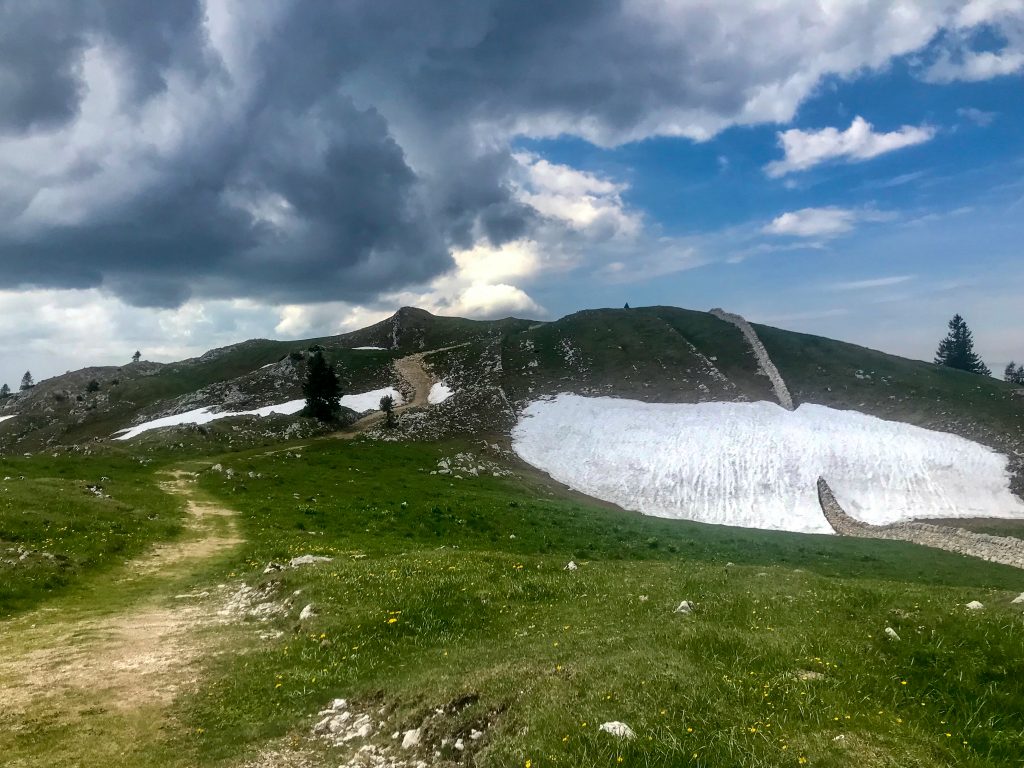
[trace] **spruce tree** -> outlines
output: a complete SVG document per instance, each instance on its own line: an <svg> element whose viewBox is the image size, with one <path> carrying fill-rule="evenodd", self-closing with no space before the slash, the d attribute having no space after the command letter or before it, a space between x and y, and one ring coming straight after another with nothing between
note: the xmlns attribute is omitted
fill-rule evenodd
<svg viewBox="0 0 1024 768"><path fill-rule="evenodd" d="M32 375L30 371L26 371L26 372L22 378L20 388L22 391L30 389L34 386L34 381Z"/></svg>
<svg viewBox="0 0 1024 768"><path fill-rule="evenodd" d="M10 396L11 392L10 387L5 382L0 388L0 398L6 398Z"/></svg>
<svg viewBox="0 0 1024 768"><path fill-rule="evenodd" d="M132 361L133 363L137 363L140 361L141 357L141 351L137 350L132 356Z"/></svg>
<svg viewBox="0 0 1024 768"><path fill-rule="evenodd" d="M966 323L960 315L956 314L949 322L949 334L940 342L935 359L936 364L982 375L990 375L990 371L973 350L973 336Z"/></svg>
<svg viewBox="0 0 1024 768"><path fill-rule="evenodd" d="M380 400L380 410L383 411L386 417L386 426L390 428L394 426L394 410L395 402L392 395L388 394L383 396Z"/></svg>
<svg viewBox="0 0 1024 768"><path fill-rule="evenodd" d="M306 403L303 414L325 422L336 421L339 415L341 390L338 378L334 370L325 359L321 350L317 349L309 358L306 381L303 386L303 393L306 399Z"/></svg>

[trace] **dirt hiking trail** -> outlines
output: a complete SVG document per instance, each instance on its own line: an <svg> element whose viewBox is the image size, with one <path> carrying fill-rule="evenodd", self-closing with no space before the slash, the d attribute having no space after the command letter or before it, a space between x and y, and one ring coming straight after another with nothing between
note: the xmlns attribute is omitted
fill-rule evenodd
<svg viewBox="0 0 1024 768"><path fill-rule="evenodd" d="M0 623L0 747L6 766L63 765L127 765L136 749L159 738L161 728L167 725L166 707L178 691L195 682L196 663L207 649L197 630L216 621L216 605L206 594L177 594L211 560L241 543L233 511L194 498L194 476L179 471L160 485L164 491L185 497L188 511L186 530L180 540L160 545L102 577L72 597L56 599L31 612ZM60 743L60 759L55 763L54 742Z"/></svg>
<svg viewBox="0 0 1024 768"><path fill-rule="evenodd" d="M413 397L392 411L396 415L404 411L427 406L430 389L437 380L426 368L423 361L425 357L468 345L464 343L413 354L394 361L394 366L398 374L413 391ZM360 419L344 430L334 434L336 438L349 439L355 437L383 421L386 415L380 411L376 411Z"/></svg>

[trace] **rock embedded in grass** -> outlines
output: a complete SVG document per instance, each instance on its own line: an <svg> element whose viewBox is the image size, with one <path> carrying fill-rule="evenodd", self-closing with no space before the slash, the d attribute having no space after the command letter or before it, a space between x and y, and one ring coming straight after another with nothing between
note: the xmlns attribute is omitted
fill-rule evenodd
<svg viewBox="0 0 1024 768"><path fill-rule="evenodd" d="M974 611L979 611L984 609L984 605L978 601L972 601L967 603L965 607L969 610Z"/></svg>
<svg viewBox="0 0 1024 768"><path fill-rule="evenodd" d="M674 612L678 614L689 615L693 613L695 609L694 603L688 600L683 600L677 607Z"/></svg>
<svg viewBox="0 0 1024 768"><path fill-rule="evenodd" d="M405 731L403 735L402 746L405 749L412 749L418 746L421 740L421 730L418 728Z"/></svg>
<svg viewBox="0 0 1024 768"><path fill-rule="evenodd" d="M886 626L884 630L886 636L891 639L899 641L901 639L897 632L891 627Z"/></svg>
<svg viewBox="0 0 1024 768"><path fill-rule="evenodd" d="M608 721L599 726L599 731L601 731L622 739L631 740L635 738L635 732L625 723L617 721Z"/></svg>
<svg viewBox="0 0 1024 768"><path fill-rule="evenodd" d="M318 556L307 554L293 558L289 561L289 565L293 568L312 564L332 562L333 558L324 556Z"/></svg>

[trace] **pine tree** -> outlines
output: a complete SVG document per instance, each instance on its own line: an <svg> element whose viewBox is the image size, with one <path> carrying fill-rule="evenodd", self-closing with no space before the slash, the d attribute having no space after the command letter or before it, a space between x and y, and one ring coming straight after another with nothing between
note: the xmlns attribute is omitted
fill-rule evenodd
<svg viewBox="0 0 1024 768"><path fill-rule="evenodd" d="M949 322L949 334L940 342L935 359L936 364L983 375L990 375L990 371L973 350L973 336L966 323L960 315L956 314Z"/></svg>
<svg viewBox="0 0 1024 768"><path fill-rule="evenodd" d="M9 385L5 383L0 388L0 398L6 398L10 396L11 392Z"/></svg>
<svg viewBox="0 0 1024 768"><path fill-rule="evenodd" d="M306 399L306 403L303 414L325 422L336 421L339 415L341 390L339 381L335 372L325 359L321 350L317 349L309 358L306 381L303 385L303 393Z"/></svg>
<svg viewBox="0 0 1024 768"><path fill-rule="evenodd" d="M137 363L140 361L141 357L141 352L137 350L132 356L132 361L133 363Z"/></svg>
<svg viewBox="0 0 1024 768"><path fill-rule="evenodd" d="M30 371L26 371L26 372L22 378L20 388L22 391L30 389L34 386L34 381L32 375Z"/></svg>
<svg viewBox="0 0 1024 768"><path fill-rule="evenodd" d="M392 395L388 394L383 396L380 400L380 410L384 412L386 417L386 426L390 428L394 426L394 410L395 402Z"/></svg>

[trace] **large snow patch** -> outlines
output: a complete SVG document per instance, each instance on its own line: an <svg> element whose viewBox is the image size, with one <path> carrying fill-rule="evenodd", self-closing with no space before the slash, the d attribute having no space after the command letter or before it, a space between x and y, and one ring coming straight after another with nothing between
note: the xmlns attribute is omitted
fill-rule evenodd
<svg viewBox="0 0 1024 768"><path fill-rule="evenodd" d="M579 491L649 515L747 527L821 533L833 532L819 509L815 479L824 475L848 514L873 525L927 517L1024 517L1024 503L1010 492L1006 457L965 438L808 403L791 412L771 403L652 404L608 397L590 398L567 394L530 404L513 433L513 448L524 460Z"/></svg>
<svg viewBox="0 0 1024 768"><path fill-rule="evenodd" d="M122 430L115 434L117 440L127 440L145 432L155 429L186 424L203 424L216 420L240 416L255 416L262 417L274 414L292 415L301 411L306 403L303 398L282 403L244 411L216 411L209 407L205 407L156 419ZM392 387L388 387L368 392L343 396L340 400L341 405L360 413L367 411L379 410L380 399L385 395L392 395L397 406L403 403L402 394Z"/></svg>

